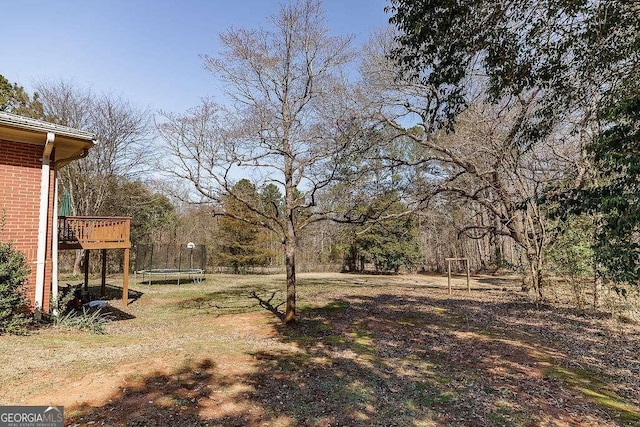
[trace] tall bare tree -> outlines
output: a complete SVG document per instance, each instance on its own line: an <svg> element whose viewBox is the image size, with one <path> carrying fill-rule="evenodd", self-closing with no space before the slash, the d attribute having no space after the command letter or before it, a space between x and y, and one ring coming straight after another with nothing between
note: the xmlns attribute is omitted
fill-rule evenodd
<svg viewBox="0 0 640 427"><path fill-rule="evenodd" d="M61 171L61 182L63 187L72 193L76 215L98 215L110 189L111 177L134 178L144 167L145 155L149 157L150 117L148 112L133 105L121 97L109 95L97 95L90 91L64 81L38 83L37 88L43 106L45 118L52 122L81 129L86 129L96 134L99 142L88 154L85 158L70 164Z"/></svg>
<svg viewBox="0 0 640 427"><path fill-rule="evenodd" d="M85 157L68 165L60 171L61 187L71 193L76 215L102 215L107 196L117 187L117 179L135 179L144 168L152 153L149 147L150 129L150 114L145 110L137 107L120 97L109 95L99 95L71 83L63 81L39 82L36 87L43 110L44 118L51 122L80 129L85 129L96 134L99 143ZM78 273L81 256L78 252L73 269ZM113 206L109 206L110 212L113 212Z"/></svg>
<svg viewBox="0 0 640 427"><path fill-rule="evenodd" d="M267 28L249 29L231 29L219 36L224 50L217 56L203 55L205 66L223 83L232 105L225 110L207 101L187 115L165 114L159 129L173 155L170 168L173 174L190 181L198 194L208 200L220 201L223 196L233 197L255 214L259 222L279 235L283 244L287 278L287 294L285 322L294 322L296 314L296 263L297 243L300 231L314 222L331 218L331 214L315 207L318 194L332 184L344 170L340 169L341 159L351 156L356 148L352 143L354 109L348 96L348 88L342 68L354 58L350 38L329 35L320 1L304 0L283 5L277 14L271 17ZM273 183L284 191L284 206L265 209L234 191L233 183L241 177L248 176L257 184ZM251 218L237 218L251 223Z"/></svg>

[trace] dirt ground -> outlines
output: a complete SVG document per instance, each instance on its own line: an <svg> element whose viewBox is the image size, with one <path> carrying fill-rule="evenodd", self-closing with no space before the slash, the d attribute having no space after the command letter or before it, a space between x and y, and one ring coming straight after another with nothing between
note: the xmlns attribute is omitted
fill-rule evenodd
<svg viewBox="0 0 640 427"><path fill-rule="evenodd" d="M103 336L61 328L43 328L26 337L0 337L0 404L65 405L66 425L197 426L349 426L353 425L406 426L466 425L471 426L593 426L640 425L640 327L626 318L626 324L612 312L576 310L556 293L549 303L535 305L512 278L473 277L471 293L467 293L464 278L455 277L453 294L448 295L445 276L379 276L332 274L303 274L298 279L299 322L286 329L270 310L283 301L283 277L211 275L204 284L177 285L170 283L132 286L131 303L124 308L115 296L110 302L112 320Z"/></svg>

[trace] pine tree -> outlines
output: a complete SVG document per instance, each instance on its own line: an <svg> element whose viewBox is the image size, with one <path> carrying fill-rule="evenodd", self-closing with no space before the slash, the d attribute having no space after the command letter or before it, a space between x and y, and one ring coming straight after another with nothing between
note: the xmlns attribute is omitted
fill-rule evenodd
<svg viewBox="0 0 640 427"><path fill-rule="evenodd" d="M243 273L252 267L268 265L270 259L272 255L269 248L270 238L265 228L260 224L258 215L252 211L249 207L234 196L241 194L244 200L257 200L259 196L254 185L244 178L234 185L233 194L225 196L223 209L227 214L220 219L219 228L219 245L218 259L220 264L231 268L235 274Z"/></svg>
<svg viewBox="0 0 640 427"><path fill-rule="evenodd" d="M392 193L376 199L367 209L366 216L372 219L353 234L352 244L348 248L349 252L348 257L357 257L362 259L353 259L349 264L357 267L358 262L367 261L374 264L376 271L385 272L397 272L403 267L409 269L413 268L421 255L419 248L416 217L407 208L402 202L398 201L396 194Z"/></svg>
<svg viewBox="0 0 640 427"><path fill-rule="evenodd" d="M11 113L34 118L43 118L43 109L38 93L34 93L31 97L24 88L16 83L12 83L0 74L0 110Z"/></svg>

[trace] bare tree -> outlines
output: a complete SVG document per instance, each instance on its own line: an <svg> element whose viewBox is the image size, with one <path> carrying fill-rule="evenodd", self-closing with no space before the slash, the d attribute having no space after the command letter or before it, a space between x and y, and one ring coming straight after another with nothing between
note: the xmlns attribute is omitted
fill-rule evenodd
<svg viewBox="0 0 640 427"><path fill-rule="evenodd" d="M111 177L134 178L145 168L145 157L149 159L150 116L147 111L136 107L120 97L108 95L97 95L92 92L63 81L56 82L40 82L36 88L43 106L45 118L52 122L81 129L86 129L96 134L99 143L84 158L70 164L61 171L61 182L63 187L72 193L76 215L95 215L100 213L105 197L110 190Z"/></svg>
<svg viewBox="0 0 640 427"><path fill-rule="evenodd" d="M458 234L473 238L482 238L487 235L508 237L521 247L525 256L526 280L541 299L543 295L543 273L545 249L551 239L549 224L545 210L539 201L548 186L584 169L582 151L584 140L580 134L571 133L577 127L568 119L554 128L546 137L530 138L530 133L539 117L540 99L538 91L532 90L518 96L506 97L498 104L488 103L484 76L477 72L467 83L467 108L457 115L454 128L447 128L448 105L442 101L438 90L419 81L399 78L394 64L388 57L393 41L393 33L378 34L368 47L363 64L364 82L367 88L364 92L370 94L370 113L389 126L395 128L399 137L410 139L421 150L416 157L404 161L422 169L424 185L420 187L415 197L425 203L432 203L441 194L460 199L471 213L475 212L483 217L481 221L473 221L460 227Z"/></svg>
<svg viewBox="0 0 640 427"><path fill-rule="evenodd" d="M88 130L96 134L99 143L90 150L87 156L68 165L60 171L61 187L71 193L76 215L99 215L103 213L104 205L110 192L114 190L117 179L132 179L138 177L143 170L153 151L149 148L150 126L150 116L148 111L137 107L120 97L109 95L97 95L90 91L64 81L38 83L36 87L46 120L71 127ZM74 265L74 273L79 271L81 255L78 251Z"/></svg>
<svg viewBox="0 0 640 427"><path fill-rule="evenodd" d="M282 6L279 12L271 18L269 27L254 30L232 29L220 35L223 51L219 56L203 56L206 67L223 83L232 105L226 110L208 101L186 115L163 114L164 121L157 126L172 156L168 168L173 175L190 181L197 194L206 200L219 201L226 195L245 205L257 220L239 217L242 221L257 221L280 236L284 250L287 292L285 323L294 322L296 314L296 256L300 231L314 222L331 218L334 213L325 211L316 206L318 194L346 173L340 165L362 147L353 144L354 134L362 130L354 125L355 104L349 97L348 86L342 70L353 58L350 38L329 36L319 1L306 0ZM233 183L246 175L259 185L271 182L284 191L284 206L265 209L234 191Z"/></svg>

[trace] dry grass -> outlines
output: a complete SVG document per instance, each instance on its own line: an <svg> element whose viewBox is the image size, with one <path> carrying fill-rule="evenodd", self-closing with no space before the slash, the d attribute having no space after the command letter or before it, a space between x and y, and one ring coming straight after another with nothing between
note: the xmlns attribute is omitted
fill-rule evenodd
<svg viewBox="0 0 640 427"><path fill-rule="evenodd" d="M619 323L615 316L577 311L564 304L559 290L550 306L535 306L521 293L517 282L506 278L473 278L471 295L463 291L465 281L458 278L453 296L446 293L446 278L425 276L378 276L305 273L299 277L299 324L285 329L274 315L260 306L252 293L276 307L283 299L284 277L212 275L203 284L161 284L131 286L135 301L122 308L116 290L110 307L117 320L107 325L105 336L52 328L37 331L29 337L0 337L0 404L64 404L70 425L339 425L567 425L640 425L640 328L632 323Z"/></svg>

